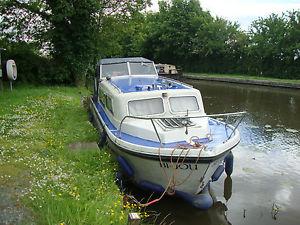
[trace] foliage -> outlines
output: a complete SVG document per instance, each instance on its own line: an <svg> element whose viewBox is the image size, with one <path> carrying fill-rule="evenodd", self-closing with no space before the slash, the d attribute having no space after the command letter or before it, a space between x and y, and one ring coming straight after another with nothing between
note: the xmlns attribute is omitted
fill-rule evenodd
<svg viewBox="0 0 300 225"><path fill-rule="evenodd" d="M10 42L20 39L26 41L38 42L45 52L51 56L57 69L54 71L56 76L62 78L62 82L66 83L84 85L86 73L93 64L99 53L98 49L100 38L99 28L101 28L102 22L106 16L117 18L126 18L135 13L145 8L150 2L149 0L128 0L124 1L118 0L111 1L85 0L78 1L68 0L57 1L53 0L31 0L27 1L15 0L0 1L2 19L1 26L1 38L7 38Z"/></svg>
<svg viewBox="0 0 300 225"><path fill-rule="evenodd" d="M25 83L38 84L56 84L64 82L63 74L56 74L56 69L54 61L44 56L40 56L39 52L37 50L38 48L36 43L28 43L20 41L21 42L13 42L9 44L2 44L7 49L1 52L3 62L2 66L3 71L5 71L5 62L10 59L12 59L16 62L18 74L17 82ZM7 80L6 76L3 78Z"/></svg>
<svg viewBox="0 0 300 225"><path fill-rule="evenodd" d="M159 62L166 62L182 66L189 71L216 72L224 73L229 71L233 67L230 67L232 61L236 60L237 54L244 43L240 44L240 40L245 40L245 35L238 29L238 24L233 24L221 18L213 18L210 13L203 10L197 0L175 0L170 3L163 1L160 2L160 10L158 13L148 14L146 26L146 38L144 42L144 55Z"/></svg>
<svg viewBox="0 0 300 225"><path fill-rule="evenodd" d="M255 70L250 71L250 73L263 75L285 77L290 79L292 74L295 78L300 77L299 70L299 49L300 45L299 36L296 37L295 33L299 33L299 20L300 16L299 12L289 12L288 14L284 14L281 16L272 13L268 18L261 18L253 22L250 30L251 46L249 46L249 54L252 58L251 62L252 66ZM298 70L294 71L292 68L296 68L298 65ZM256 65L256 68L253 66Z"/></svg>
<svg viewBox="0 0 300 225"><path fill-rule="evenodd" d="M150 4L150 0L87 0L77 1L65 0L61 1L39 0L22 1L18 0L0 1L1 21L1 37L7 47L20 40L33 43L31 47L41 50L48 56L38 59L37 55L41 52L33 50L34 54L29 54L33 59L32 68L29 67L23 53L11 47L16 54L6 53L19 59L26 76L31 77L34 72L39 72L37 81L47 83L52 79L54 83L83 84L86 77L91 78L94 70L93 66L99 58L110 57L144 56L157 62L174 64L183 67L185 71L211 73L240 73L258 76L264 76L300 79L300 38L299 11L288 11L282 15L272 14L268 17L254 20L248 32L240 30L239 25L218 17L214 17L208 12L203 10L198 0L159 0L159 11L154 13L145 11L145 7ZM39 64L41 68L35 69ZM18 15L22 12L22 16Z"/></svg>

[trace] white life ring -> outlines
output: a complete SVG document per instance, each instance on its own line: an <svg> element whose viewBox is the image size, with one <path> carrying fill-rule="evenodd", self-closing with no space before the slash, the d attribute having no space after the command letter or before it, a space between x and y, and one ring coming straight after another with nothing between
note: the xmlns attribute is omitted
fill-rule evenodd
<svg viewBox="0 0 300 225"><path fill-rule="evenodd" d="M17 79L17 68L16 64L14 60L8 60L6 63L6 67L7 75L8 79L14 81Z"/></svg>

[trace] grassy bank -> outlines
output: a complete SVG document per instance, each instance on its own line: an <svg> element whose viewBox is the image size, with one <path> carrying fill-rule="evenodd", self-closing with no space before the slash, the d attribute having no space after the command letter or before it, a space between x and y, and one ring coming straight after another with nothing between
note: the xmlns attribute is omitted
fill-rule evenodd
<svg viewBox="0 0 300 225"><path fill-rule="evenodd" d="M300 80L282 79L277 78L273 78L258 76L239 75L233 74L216 74L198 73L192 73L184 72L184 75L196 75L212 77L219 77L232 78L241 79L258 80L272 81L283 82L291 82L300 83Z"/></svg>
<svg viewBox="0 0 300 225"><path fill-rule="evenodd" d="M123 206L122 197L115 183L116 164L110 161L110 153L104 149L100 150L93 145L75 143L92 143L98 141L98 135L89 121L89 116L80 102L79 90L85 95L89 94L87 90L67 87L15 87L13 92L6 90L0 94L0 190L10 190L11 198L15 203L16 208L24 208L24 213L17 219L21 225L30 223L37 224L127 224L127 214ZM14 223L7 218L9 224ZM0 221L1 225L6 221Z"/></svg>

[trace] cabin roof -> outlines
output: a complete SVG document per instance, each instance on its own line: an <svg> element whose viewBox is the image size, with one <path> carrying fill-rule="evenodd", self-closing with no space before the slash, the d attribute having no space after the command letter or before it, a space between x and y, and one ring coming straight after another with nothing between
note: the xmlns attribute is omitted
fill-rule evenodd
<svg viewBox="0 0 300 225"><path fill-rule="evenodd" d="M112 84L119 88L122 93L138 92L151 91L161 90L174 89L172 90L179 89L189 89L190 87L181 83L167 80L162 78L150 77L146 77L140 76L138 77L118 77L114 78L114 77L109 80Z"/></svg>
<svg viewBox="0 0 300 225"><path fill-rule="evenodd" d="M142 57L130 57L128 58L109 58L101 59L99 60L99 64L113 64L117 63L134 62L154 62L150 60Z"/></svg>

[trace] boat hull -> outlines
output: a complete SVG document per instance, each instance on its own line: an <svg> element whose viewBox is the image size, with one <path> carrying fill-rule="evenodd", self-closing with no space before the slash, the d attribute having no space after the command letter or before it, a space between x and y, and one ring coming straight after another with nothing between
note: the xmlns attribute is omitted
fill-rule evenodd
<svg viewBox="0 0 300 225"><path fill-rule="evenodd" d="M174 192L178 191L193 195L199 194L210 181L214 173L227 155L229 153L230 149L217 157L211 159L207 158L201 159L201 157L186 157L188 158L180 157L161 157L158 155L150 155L136 154L115 144L112 140L108 139L108 143L110 148L114 153L125 174L130 177L139 185L145 188L158 192L163 192L165 188L169 188L168 194L174 194Z"/></svg>
<svg viewBox="0 0 300 225"><path fill-rule="evenodd" d="M100 134L101 140L107 140L108 145L116 159L119 163L122 171L141 187L160 193L166 190L169 195L176 195L188 201L197 208L203 210L212 207L212 200L207 190L210 182L216 179L212 179L220 165L223 165L225 158L229 155L231 151L240 141L237 141L232 145L218 154L210 157L201 155L205 148L193 148L189 150L194 151L198 154L190 154L188 149L175 149L182 152L176 155L172 154L168 155L160 153L167 149L156 148L152 153L145 153L145 146L140 146L133 148L123 140L115 135L101 116L102 115L98 110L93 101L91 101L90 108L93 122Z"/></svg>

